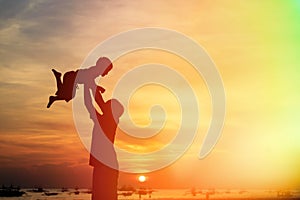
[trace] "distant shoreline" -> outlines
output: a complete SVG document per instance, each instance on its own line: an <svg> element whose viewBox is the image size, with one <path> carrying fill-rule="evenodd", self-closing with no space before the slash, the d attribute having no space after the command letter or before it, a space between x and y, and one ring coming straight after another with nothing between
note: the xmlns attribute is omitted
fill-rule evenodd
<svg viewBox="0 0 300 200"><path fill-rule="evenodd" d="M300 198L298 197L281 198L277 197L279 198L270 197L270 198L265 197L267 198L209 198L209 200L299 200ZM194 197L196 198L142 198L142 200L206 200L206 198L198 198ZM119 200L124 200L127 198L119 198ZM133 200L137 200L135 199L130 199Z"/></svg>

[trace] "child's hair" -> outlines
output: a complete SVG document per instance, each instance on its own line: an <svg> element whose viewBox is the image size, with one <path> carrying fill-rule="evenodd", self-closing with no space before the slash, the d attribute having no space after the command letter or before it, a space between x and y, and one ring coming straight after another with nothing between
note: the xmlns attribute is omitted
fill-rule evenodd
<svg viewBox="0 0 300 200"><path fill-rule="evenodd" d="M95 78L101 75L106 75L113 67L113 65L111 61L106 57L100 57L97 61L95 66L89 68L88 70L91 71L88 73L93 75L92 76L91 78Z"/></svg>
<svg viewBox="0 0 300 200"><path fill-rule="evenodd" d="M101 67L106 68L110 67L112 64L112 63L109 58L105 57L101 57L97 60L96 65L97 67Z"/></svg>
<svg viewBox="0 0 300 200"><path fill-rule="evenodd" d="M101 67L99 68L105 69L103 73L106 74L113 68L113 65L111 61L106 57L100 57L97 61L96 63L96 67Z"/></svg>

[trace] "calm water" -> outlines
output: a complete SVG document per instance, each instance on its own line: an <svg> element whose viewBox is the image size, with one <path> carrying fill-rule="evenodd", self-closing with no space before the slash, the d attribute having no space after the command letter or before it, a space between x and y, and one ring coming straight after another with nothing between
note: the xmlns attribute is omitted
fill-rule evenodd
<svg viewBox="0 0 300 200"><path fill-rule="evenodd" d="M236 190L214 190L216 191L208 190L201 190L202 193L198 193L193 197L189 190L163 190L157 189L152 194L150 199L148 195L143 195L142 199L146 200L151 199L155 200L156 199L202 199L206 199L206 192L213 193L209 195L209 199L255 199L253 198L260 199L289 199L287 198L281 197L279 198L276 190L250 190L246 191ZM78 190L81 192L78 195L74 194L74 190L70 190L66 192L61 192L61 189L46 189L50 192L57 192L58 194L54 196L47 196L42 193L38 193L28 192L21 197L0 197L0 200L90 200L91 195L85 192L88 190L82 189ZM290 199L300 199L300 190L291 190L289 191L284 191L283 195L284 194L289 194L293 196ZM134 194L128 197L119 196L119 200L139 200L139 194ZM23 189L22 191L27 191Z"/></svg>

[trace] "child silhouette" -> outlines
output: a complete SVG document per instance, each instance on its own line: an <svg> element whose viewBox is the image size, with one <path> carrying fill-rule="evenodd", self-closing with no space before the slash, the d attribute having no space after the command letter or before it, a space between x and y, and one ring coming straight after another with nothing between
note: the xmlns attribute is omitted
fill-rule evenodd
<svg viewBox="0 0 300 200"><path fill-rule="evenodd" d="M104 57L100 57L97 61L95 66L85 69L79 69L75 71L69 71L64 74L63 79L63 83L61 80L61 76L62 74L54 69L52 69L52 71L56 79L57 89L55 96L51 96L49 97L49 101L47 105L47 108L51 108L49 107L56 101L60 100L64 100L68 102L75 97L77 85L80 84L88 83L95 80L98 76L102 76L102 77L106 76L113 66L111 61L108 58ZM101 93L102 93L106 90L100 86L98 86Z"/></svg>

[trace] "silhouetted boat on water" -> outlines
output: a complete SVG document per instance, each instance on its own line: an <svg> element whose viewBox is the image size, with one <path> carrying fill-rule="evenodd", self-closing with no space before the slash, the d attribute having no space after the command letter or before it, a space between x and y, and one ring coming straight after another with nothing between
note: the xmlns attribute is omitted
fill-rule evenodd
<svg viewBox="0 0 300 200"><path fill-rule="evenodd" d="M75 187L75 191L73 192L75 195L79 195L80 192L78 187Z"/></svg>
<svg viewBox="0 0 300 200"><path fill-rule="evenodd" d="M48 192L48 191L43 189L42 187L37 187L39 188L35 188L27 190L28 192L41 193Z"/></svg>
<svg viewBox="0 0 300 200"><path fill-rule="evenodd" d="M68 192L70 190L67 188L63 187L61 190L61 192Z"/></svg>
<svg viewBox="0 0 300 200"><path fill-rule="evenodd" d="M280 198L289 198L293 197L293 194L289 191L285 191L279 190L281 191L277 191L277 197Z"/></svg>
<svg viewBox="0 0 300 200"><path fill-rule="evenodd" d="M118 189L118 195L126 197L131 196L134 194L138 194L139 195L139 199L141 199L141 196L144 195L149 195L149 198L151 198L152 193L156 191L150 188L143 188L135 189L135 188L131 186L127 186L125 185L123 186L122 187Z"/></svg>
<svg viewBox="0 0 300 200"><path fill-rule="evenodd" d="M135 193L136 189L134 187L125 185L123 186L122 187L118 189L118 195L121 195L125 197L131 196Z"/></svg>
<svg viewBox="0 0 300 200"><path fill-rule="evenodd" d="M198 190L194 187L193 186L190 190L185 192L184 195L189 195L196 196L198 194L202 194L202 191L200 190Z"/></svg>
<svg viewBox="0 0 300 200"><path fill-rule="evenodd" d="M143 198L142 197L142 195L148 195L148 198L151 198L152 193L156 191L150 188L140 188L138 189L137 189L135 193L139 195L139 199Z"/></svg>
<svg viewBox="0 0 300 200"><path fill-rule="evenodd" d="M26 193L24 191L20 191L20 187L16 187L10 186L11 187L6 187L3 185L0 189L0 197L19 197L23 195L24 194Z"/></svg>
<svg viewBox="0 0 300 200"><path fill-rule="evenodd" d="M91 194L92 194L92 190L91 189L87 189L87 190L82 191L82 193Z"/></svg>
<svg viewBox="0 0 300 200"><path fill-rule="evenodd" d="M47 196L55 196L59 194L58 192L45 192L43 193Z"/></svg>
<svg viewBox="0 0 300 200"><path fill-rule="evenodd" d="M132 191L122 191L117 193L119 194L117 195L121 195L125 197L131 196L135 193Z"/></svg>

